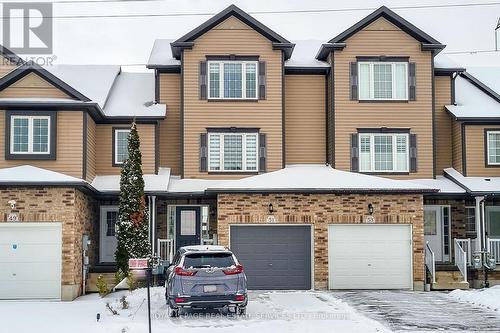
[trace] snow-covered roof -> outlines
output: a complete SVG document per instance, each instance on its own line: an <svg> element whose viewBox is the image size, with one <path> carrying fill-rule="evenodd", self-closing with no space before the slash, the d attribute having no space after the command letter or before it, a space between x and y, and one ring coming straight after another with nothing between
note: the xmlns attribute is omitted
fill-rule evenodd
<svg viewBox="0 0 500 333"><path fill-rule="evenodd" d="M338 170L329 166L321 165L292 165L280 170L237 180L228 181L223 184L210 187L206 191L221 192L271 192L275 191L280 192L303 192L319 192L323 191L342 192L411 192L435 192L438 190L425 185L408 183L404 181Z"/></svg>
<svg viewBox="0 0 500 333"><path fill-rule="evenodd" d="M145 117L164 117L166 110L166 104L155 104L155 80L154 73L139 73L121 72L116 79L110 95L104 109L104 115L111 117L121 117L125 116L130 117L136 116Z"/></svg>
<svg viewBox="0 0 500 333"><path fill-rule="evenodd" d="M86 183L84 180L57 172L52 171L28 165L23 165L6 168L0 168L0 184L7 185L13 185L34 184L39 183L56 185L73 184L73 185Z"/></svg>
<svg viewBox="0 0 500 333"><path fill-rule="evenodd" d="M209 187L213 187L222 186L231 180L218 180L196 179L182 179L177 176L172 176L169 183L168 190L169 193L180 193L178 194L187 193L198 193L203 194Z"/></svg>
<svg viewBox="0 0 500 333"><path fill-rule="evenodd" d="M451 180L443 176L437 176L436 179L419 179L403 180L406 182L411 183L416 185L420 185L427 186L433 188L438 189L440 194L462 194L467 192L464 189L455 183Z"/></svg>
<svg viewBox="0 0 500 333"><path fill-rule="evenodd" d="M467 79L461 76L457 76L455 80L455 93L456 105L446 105L446 109L454 116L459 119L470 118L495 118L500 117L500 103L485 93L473 84ZM497 84L500 84L500 78L499 76Z"/></svg>
<svg viewBox="0 0 500 333"><path fill-rule="evenodd" d="M496 67L492 66L484 67L479 67L475 66L467 67L467 72L469 73L498 94L500 94L500 58L499 62Z"/></svg>
<svg viewBox="0 0 500 333"><path fill-rule="evenodd" d="M446 176L462 186L468 192L475 194L481 194L500 193L500 177L466 177L456 170L452 168L448 168L444 170Z"/></svg>
<svg viewBox="0 0 500 333"><path fill-rule="evenodd" d="M116 77L120 72L120 66L114 65L50 65L43 68L45 69L96 103L103 109Z"/></svg>
<svg viewBox="0 0 500 333"><path fill-rule="evenodd" d="M147 174L143 175L144 180L145 184L145 192L167 192L170 175L170 168L159 168L158 174ZM100 192L118 192L120 188L120 175L109 175L101 176L97 175L94 179L90 185Z"/></svg>
<svg viewBox="0 0 500 333"><path fill-rule="evenodd" d="M170 43L174 41L173 39L156 39L153 46L147 65L152 67L165 66L180 66L181 62L173 57Z"/></svg>
<svg viewBox="0 0 500 333"><path fill-rule="evenodd" d="M285 67L313 67L328 68L330 65L326 62L317 60L315 57L322 44L326 42L319 40L297 40L291 42L296 44L295 45L291 58L285 61Z"/></svg>

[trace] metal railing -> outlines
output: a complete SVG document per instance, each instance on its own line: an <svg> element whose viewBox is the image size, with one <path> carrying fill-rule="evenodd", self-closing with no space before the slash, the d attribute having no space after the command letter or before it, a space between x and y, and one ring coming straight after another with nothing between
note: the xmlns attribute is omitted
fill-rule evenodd
<svg viewBox="0 0 500 333"><path fill-rule="evenodd" d="M457 266L463 277L463 281L467 283L467 255L466 251L462 248L461 244L456 238L454 244L454 249L455 265Z"/></svg>
<svg viewBox="0 0 500 333"><path fill-rule="evenodd" d="M487 250L496 261L497 264L500 264L500 238L487 238Z"/></svg>
<svg viewBox="0 0 500 333"><path fill-rule="evenodd" d="M158 253L157 253L161 260L164 260L169 262L170 263L173 261L174 249L173 239L158 239L157 242L157 249Z"/></svg>
<svg viewBox="0 0 500 333"><path fill-rule="evenodd" d="M433 251L429 244L429 242L426 242L425 253L425 264L432 277L432 283L436 283L436 277L435 260L435 256Z"/></svg>
<svg viewBox="0 0 500 333"><path fill-rule="evenodd" d="M467 263L469 265L471 265L472 261L472 245L470 237L465 239L455 239L455 243L456 241L466 253Z"/></svg>

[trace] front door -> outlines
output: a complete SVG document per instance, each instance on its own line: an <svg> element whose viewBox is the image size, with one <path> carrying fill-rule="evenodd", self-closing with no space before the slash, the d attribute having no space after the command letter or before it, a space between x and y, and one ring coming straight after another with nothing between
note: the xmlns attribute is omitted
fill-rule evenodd
<svg viewBox="0 0 500 333"><path fill-rule="evenodd" d="M435 255L435 260L439 262L444 261L443 252L443 236L442 211L441 206L425 206L424 209L424 238L426 243L428 242Z"/></svg>
<svg viewBox="0 0 500 333"><path fill-rule="evenodd" d="M105 207L101 207L100 230L100 263L115 263L115 254L117 246L116 229L116 223L118 219L118 207L112 207L109 206Z"/></svg>
<svg viewBox="0 0 500 333"><path fill-rule="evenodd" d="M175 243L177 249L184 246L193 245L201 245L201 230L200 207L192 206L178 206L176 209L176 239Z"/></svg>
<svg viewBox="0 0 500 333"><path fill-rule="evenodd" d="M488 237L491 238L500 238L500 206L486 206L487 225Z"/></svg>

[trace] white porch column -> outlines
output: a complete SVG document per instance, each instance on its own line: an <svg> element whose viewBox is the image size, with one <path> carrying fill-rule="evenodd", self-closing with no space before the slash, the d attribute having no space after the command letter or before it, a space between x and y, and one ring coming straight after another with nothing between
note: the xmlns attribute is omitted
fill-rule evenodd
<svg viewBox="0 0 500 333"><path fill-rule="evenodd" d="M475 245L475 252L479 252L481 251L483 247L482 245L483 233L481 220L482 210L481 203L484 199L484 196L476 196L475 199L475 215L476 233L477 235Z"/></svg>
<svg viewBox="0 0 500 333"><path fill-rule="evenodd" d="M151 196L151 205L150 214L151 224L152 250L153 256L156 252L157 250L156 229L156 196Z"/></svg>

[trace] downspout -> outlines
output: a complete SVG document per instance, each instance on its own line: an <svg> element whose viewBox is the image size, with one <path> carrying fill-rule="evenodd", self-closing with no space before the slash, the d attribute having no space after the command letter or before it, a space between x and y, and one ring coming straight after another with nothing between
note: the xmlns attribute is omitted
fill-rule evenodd
<svg viewBox="0 0 500 333"><path fill-rule="evenodd" d="M482 206L481 204L484 199L484 196L476 196L475 199L475 219L477 238L476 236L475 251L476 253L480 253L482 251L483 247L482 241L483 237L482 226L483 224L481 220Z"/></svg>

